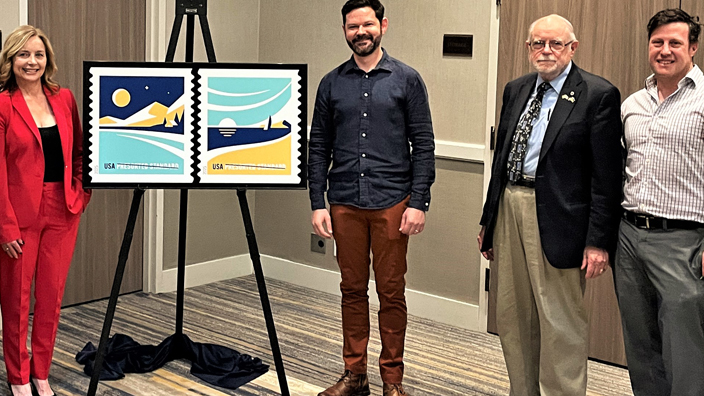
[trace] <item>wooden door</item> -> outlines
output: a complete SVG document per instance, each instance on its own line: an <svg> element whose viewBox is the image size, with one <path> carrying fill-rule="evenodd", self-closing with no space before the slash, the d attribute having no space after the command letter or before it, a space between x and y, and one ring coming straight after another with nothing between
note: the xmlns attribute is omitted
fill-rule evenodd
<svg viewBox="0 0 704 396"><path fill-rule="evenodd" d="M688 13L693 16L699 16L699 24L704 24L704 1L700 0L681 0L681 8ZM694 62L699 66L699 68L704 70L704 31L699 38L699 48L697 53L694 58Z"/></svg>
<svg viewBox="0 0 704 396"><path fill-rule="evenodd" d="M28 0L28 23L45 31L52 43L59 69L55 79L63 86L73 90L82 114L82 60L108 60L141 61L145 60L146 26L146 0ZM67 283L63 302L64 306L109 297L119 252L132 198L131 190L94 190L92 200L82 218L74 257ZM125 293L142 290L142 259L143 221L140 213L137 224L121 291Z"/></svg>
<svg viewBox="0 0 704 396"><path fill-rule="evenodd" d="M530 1L502 0L497 87L497 123L504 86L507 82L531 71L526 50L524 44L528 35L528 27L534 20L555 12L571 21L580 44L573 61L580 67L605 78L619 88L623 99L642 88L644 80L651 73L648 63L646 26L649 19L659 10L679 6L679 0L631 0L619 1L597 0L536 0ZM612 271L608 271L597 279L588 281L585 297L590 319L590 357L622 365L626 364L620 317L613 285ZM496 333L496 276L491 277L488 316L488 331ZM692 9L704 14L704 6L702 0L683 0ZM495 263L491 263L491 271L495 274ZM683 8L688 11L687 6L683 3Z"/></svg>

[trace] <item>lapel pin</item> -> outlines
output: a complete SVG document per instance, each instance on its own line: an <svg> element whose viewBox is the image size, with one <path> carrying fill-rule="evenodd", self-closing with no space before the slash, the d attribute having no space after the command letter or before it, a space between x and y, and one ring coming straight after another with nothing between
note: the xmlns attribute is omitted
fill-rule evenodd
<svg viewBox="0 0 704 396"><path fill-rule="evenodd" d="M575 98L572 96L568 96L567 94L563 94L560 98L568 101L572 103L576 102L575 101ZM573 93L570 94L573 95Z"/></svg>

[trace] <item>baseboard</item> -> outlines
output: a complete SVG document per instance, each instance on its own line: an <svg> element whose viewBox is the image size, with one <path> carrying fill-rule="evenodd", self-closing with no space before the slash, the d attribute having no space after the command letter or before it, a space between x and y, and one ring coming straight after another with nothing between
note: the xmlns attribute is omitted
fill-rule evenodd
<svg viewBox="0 0 704 396"><path fill-rule="evenodd" d="M185 287L187 288L234 278L249 275L253 273L252 262L248 254L244 254L186 266L185 283ZM156 282L156 293L174 292L177 288L177 276L178 270L176 268L162 271Z"/></svg>
<svg viewBox="0 0 704 396"><path fill-rule="evenodd" d="M418 291L406 289L406 297L409 314L451 325L473 330L482 331L479 322L479 306ZM261 260L264 274L268 278L279 280L316 290L340 296L339 284L340 276L338 272L319 268L267 255L262 255ZM252 263L249 254L245 254L186 266L185 284L187 288L248 275L253 273ZM176 291L177 277L177 269L171 269L162 272L157 282L157 293ZM370 281L370 303L379 305L375 289L375 281Z"/></svg>
<svg viewBox="0 0 704 396"><path fill-rule="evenodd" d="M479 306L431 294L407 289L406 297L409 314L451 325L473 330L480 331L479 318ZM264 273L266 277L288 282L301 286L341 296L339 288L340 276L338 272L314 267L275 257L263 255L261 257ZM375 292L375 282L371 281L369 287L370 291L370 303L379 305L378 298Z"/></svg>

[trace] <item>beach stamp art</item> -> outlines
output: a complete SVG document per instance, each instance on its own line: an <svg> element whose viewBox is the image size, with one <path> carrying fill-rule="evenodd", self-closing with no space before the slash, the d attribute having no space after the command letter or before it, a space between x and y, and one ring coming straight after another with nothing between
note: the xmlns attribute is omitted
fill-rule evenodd
<svg viewBox="0 0 704 396"><path fill-rule="evenodd" d="M97 62L86 61L84 67L84 185L91 188L241 188L305 188L307 139L306 112L306 65L219 64L213 63Z"/></svg>
<svg viewBox="0 0 704 396"><path fill-rule="evenodd" d="M236 70L211 69L199 71L203 91L200 122L201 174L201 183L300 183L299 170L301 163L299 154L301 147L298 137L300 133L300 77L296 71L242 69Z"/></svg>

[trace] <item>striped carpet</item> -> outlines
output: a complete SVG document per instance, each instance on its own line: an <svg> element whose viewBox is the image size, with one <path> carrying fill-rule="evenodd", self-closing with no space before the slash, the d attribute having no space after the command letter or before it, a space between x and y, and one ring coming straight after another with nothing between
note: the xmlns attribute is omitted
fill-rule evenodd
<svg viewBox="0 0 704 396"><path fill-rule="evenodd" d="M446 325L410 315L407 336L405 386L411 396L508 395L508 381L498 337ZM275 280L268 280L267 284L276 324L291 395L314 395L336 381L342 369L340 354L342 349L339 297ZM260 358L274 367L254 276L240 278L187 289L184 317L184 332L194 341L221 344ZM123 380L100 383L98 394L120 396L132 395L157 396L205 395L278 395L279 391L276 373L272 371L235 391L211 388L189 374L189 362L176 361L150 374L129 375ZM107 304L107 300L64 309L58 333L51 378L56 395L85 395L89 381L73 357L89 341L97 344ZM173 333L176 297L174 293L156 295L137 293L120 297L112 331L129 335L142 344L156 344ZM626 370L590 361L588 395L614 396L619 395L632 395ZM382 395L377 363L380 347L378 331L374 329L370 343L369 370L372 395ZM0 364L0 378L5 378L5 367ZM7 388L1 388L0 394L9 394ZM376 323L376 314L372 313L372 323Z"/></svg>

